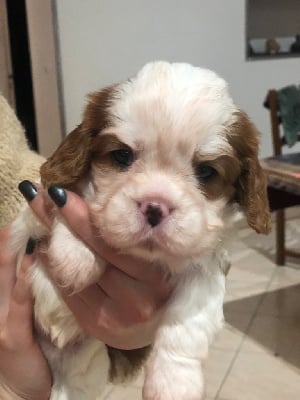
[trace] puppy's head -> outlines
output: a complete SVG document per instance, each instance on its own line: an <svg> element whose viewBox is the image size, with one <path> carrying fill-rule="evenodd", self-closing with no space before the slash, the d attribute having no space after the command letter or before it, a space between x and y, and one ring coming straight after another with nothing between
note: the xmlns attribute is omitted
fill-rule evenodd
<svg viewBox="0 0 300 400"><path fill-rule="evenodd" d="M143 254L174 257L200 256L214 250L219 244L229 219L237 211L237 205L244 211L249 225L259 233L268 233L269 215L265 179L258 160L258 133L245 114L237 109L228 93L226 83L213 72L183 64L172 64L157 62L145 66L134 79L90 95L82 123L69 135L58 149L41 168L43 185L57 184L74 190L79 182L89 182L89 200L94 220L102 236L108 243L125 251Z"/></svg>

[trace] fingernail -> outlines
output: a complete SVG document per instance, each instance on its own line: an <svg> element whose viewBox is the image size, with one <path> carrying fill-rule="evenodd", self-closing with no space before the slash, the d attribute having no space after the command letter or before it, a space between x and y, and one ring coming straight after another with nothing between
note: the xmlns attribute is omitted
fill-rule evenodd
<svg viewBox="0 0 300 400"><path fill-rule="evenodd" d="M23 180L18 186L18 188L21 193L28 202L32 201L36 196L38 192L37 191L36 187L28 180Z"/></svg>
<svg viewBox="0 0 300 400"><path fill-rule="evenodd" d="M36 241L34 239L30 238L29 239L27 243L25 253L28 255L32 254L34 251L36 245Z"/></svg>
<svg viewBox="0 0 300 400"><path fill-rule="evenodd" d="M48 193L50 197L59 208L63 207L66 203L67 199L67 195L64 189L58 186L52 185L48 188Z"/></svg>

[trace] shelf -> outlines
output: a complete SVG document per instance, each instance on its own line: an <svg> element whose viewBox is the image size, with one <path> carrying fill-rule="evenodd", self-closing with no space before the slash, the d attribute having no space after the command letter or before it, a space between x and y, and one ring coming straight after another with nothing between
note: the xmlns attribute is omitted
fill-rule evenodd
<svg viewBox="0 0 300 400"><path fill-rule="evenodd" d="M274 54L265 53L261 52L263 53L259 53L251 54L252 55L247 54L247 60L253 61L258 60L267 60L280 59L295 58L300 57L300 52L298 53L282 52Z"/></svg>

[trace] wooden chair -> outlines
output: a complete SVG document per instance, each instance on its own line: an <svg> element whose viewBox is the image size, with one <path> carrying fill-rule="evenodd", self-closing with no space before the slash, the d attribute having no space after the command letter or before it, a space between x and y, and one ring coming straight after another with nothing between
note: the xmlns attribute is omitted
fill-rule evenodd
<svg viewBox="0 0 300 400"><path fill-rule="evenodd" d="M276 265L285 265L286 256L300 257L300 253L287 249L285 245L285 208L297 205L300 205L300 196L298 191L293 192L293 190L285 190L284 187L275 187L270 184L268 186L268 192L271 210L276 212L275 218L276 234ZM274 156L280 160L282 159L282 149L287 143L281 131L281 119L276 90L269 90L264 106L269 109L270 113L271 129L272 133L273 149ZM300 134L298 134L298 141L300 141Z"/></svg>

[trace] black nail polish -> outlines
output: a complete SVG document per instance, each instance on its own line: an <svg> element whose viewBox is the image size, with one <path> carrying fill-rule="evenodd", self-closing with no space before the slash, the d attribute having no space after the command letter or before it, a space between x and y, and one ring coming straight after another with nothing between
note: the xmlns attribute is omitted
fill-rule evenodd
<svg viewBox="0 0 300 400"><path fill-rule="evenodd" d="M23 180L18 186L19 191L21 192L25 199L29 202L33 200L36 196L37 194L37 190L35 186L28 180Z"/></svg>
<svg viewBox="0 0 300 400"><path fill-rule="evenodd" d="M59 208L63 207L66 203L67 199L67 195L64 189L58 186L52 185L48 188L48 193L50 197Z"/></svg>
<svg viewBox="0 0 300 400"><path fill-rule="evenodd" d="M36 245L36 241L34 239L30 238L29 239L27 243L25 253L28 255L32 254L34 251Z"/></svg>

